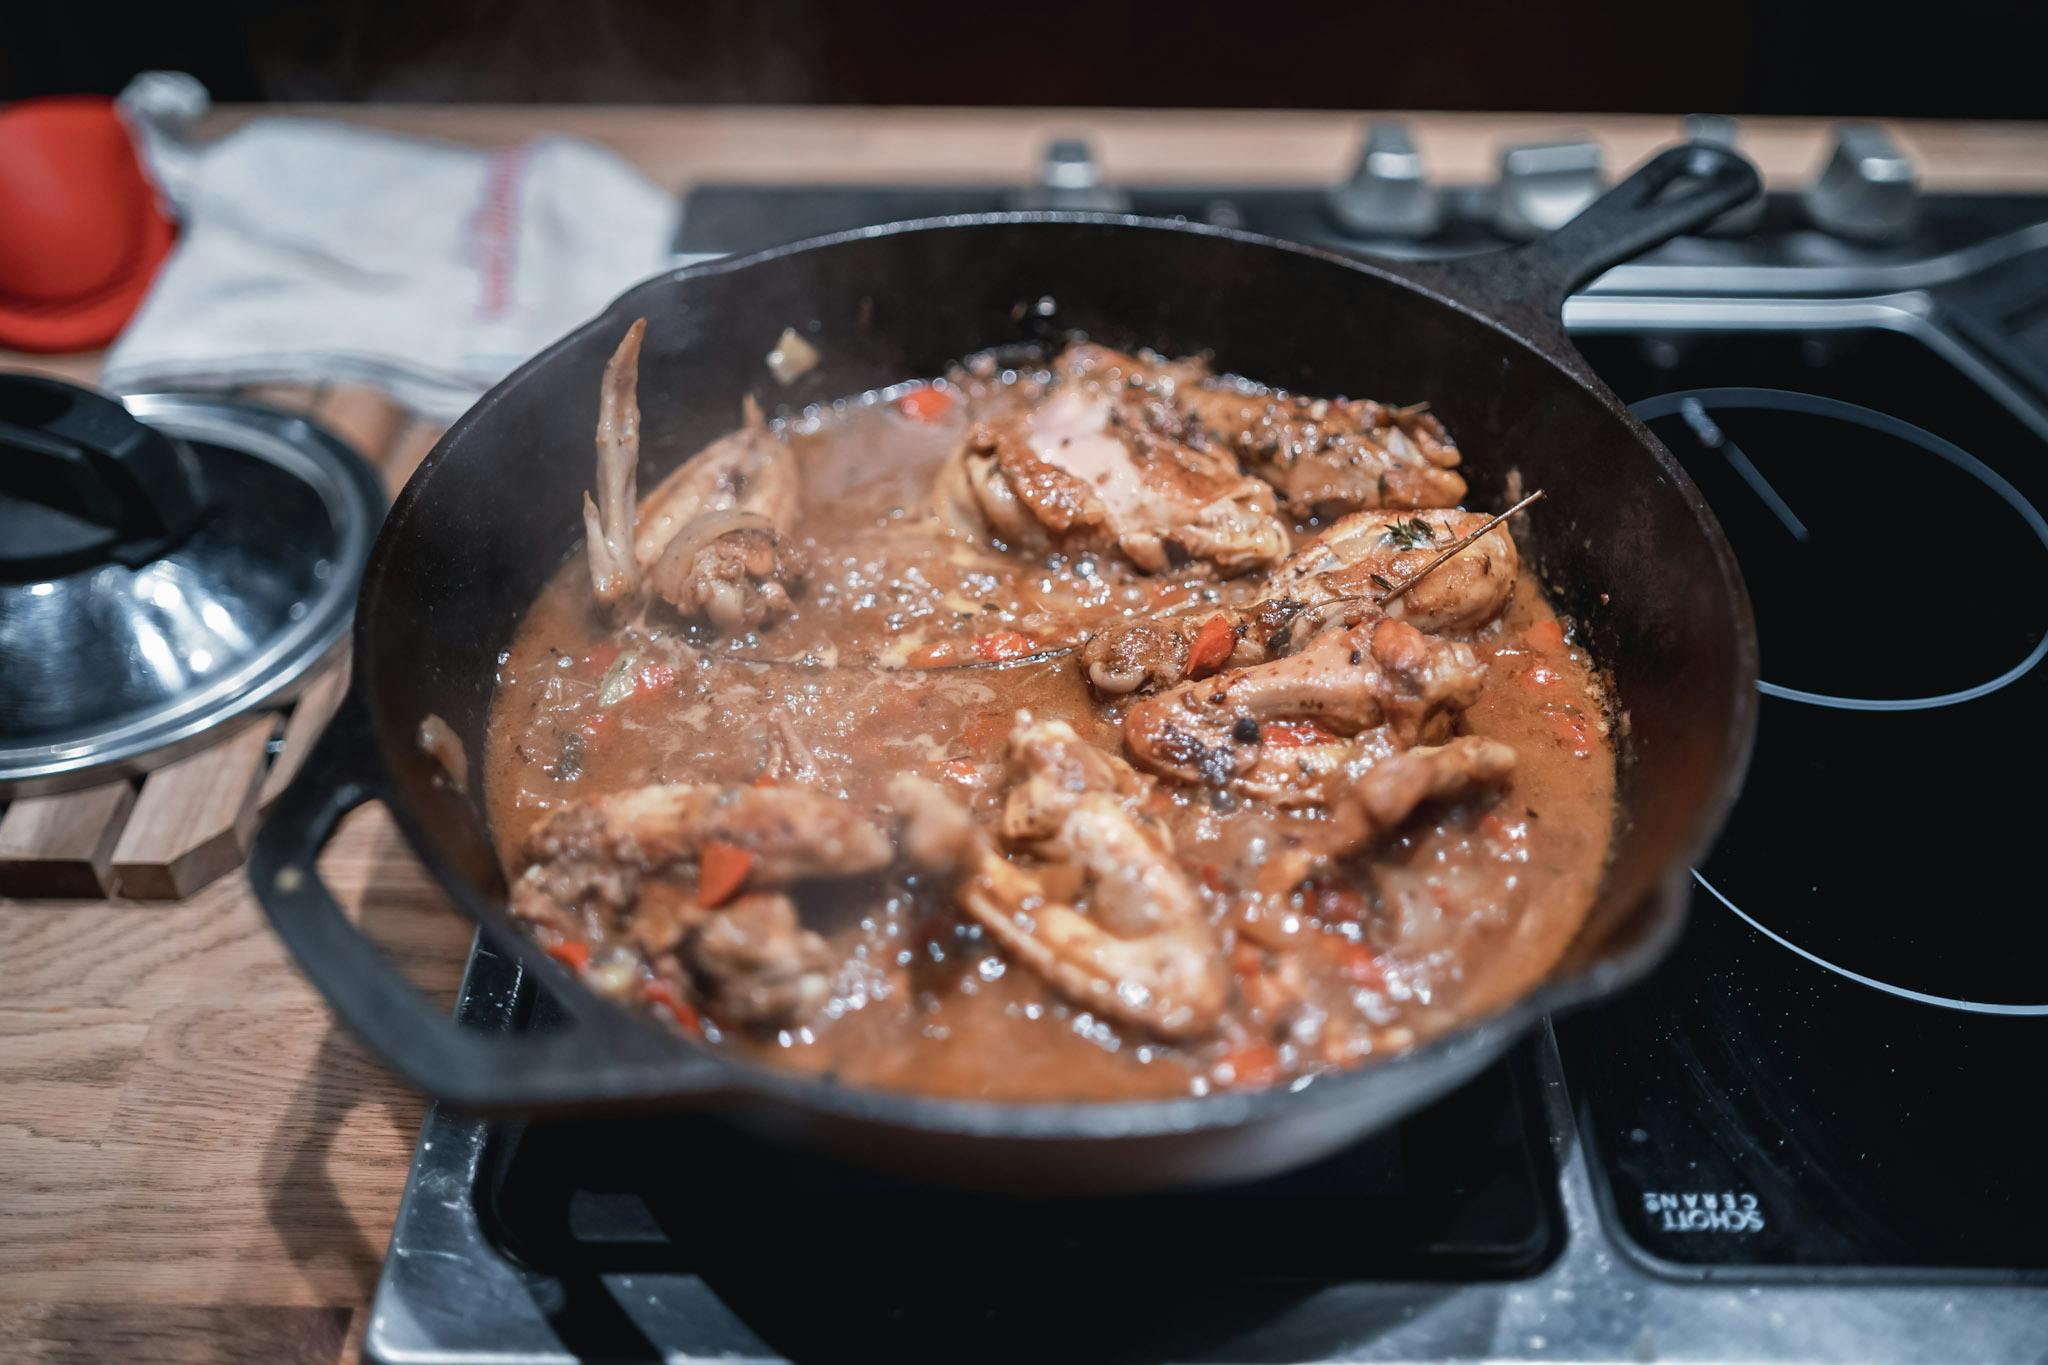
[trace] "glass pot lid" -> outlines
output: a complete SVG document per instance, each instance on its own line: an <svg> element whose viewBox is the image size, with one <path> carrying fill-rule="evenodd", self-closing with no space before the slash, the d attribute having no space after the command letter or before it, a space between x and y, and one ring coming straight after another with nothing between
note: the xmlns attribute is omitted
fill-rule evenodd
<svg viewBox="0 0 2048 1365"><path fill-rule="evenodd" d="M351 449L302 418L216 396L138 395L119 402L93 391L37 377L0 374L0 795L60 790L145 770L201 745L220 724L281 699L340 638L352 616L357 584L385 506L377 475Z"/></svg>

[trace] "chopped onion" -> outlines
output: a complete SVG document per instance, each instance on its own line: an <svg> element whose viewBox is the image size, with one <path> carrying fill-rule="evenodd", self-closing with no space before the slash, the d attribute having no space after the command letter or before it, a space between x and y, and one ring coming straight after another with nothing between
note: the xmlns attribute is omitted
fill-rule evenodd
<svg viewBox="0 0 2048 1365"><path fill-rule="evenodd" d="M598 697L600 706L612 706L624 700L633 693L638 684L641 654L637 651L628 651L621 654L609 668L601 681Z"/></svg>
<svg viewBox="0 0 2048 1365"><path fill-rule="evenodd" d="M766 364L779 384L787 386L815 368L821 358L819 351L792 328L785 328L774 348L766 357Z"/></svg>
<svg viewBox="0 0 2048 1365"><path fill-rule="evenodd" d="M441 767L455 790L466 793L468 764L464 747L459 737L438 714L428 713L418 725L416 741L420 750L433 758Z"/></svg>

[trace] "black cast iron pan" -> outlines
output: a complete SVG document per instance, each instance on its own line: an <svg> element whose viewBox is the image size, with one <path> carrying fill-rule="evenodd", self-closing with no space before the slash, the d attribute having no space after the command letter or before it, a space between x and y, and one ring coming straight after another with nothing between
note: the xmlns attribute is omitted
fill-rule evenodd
<svg viewBox="0 0 2048 1365"><path fill-rule="evenodd" d="M446 434L401 493L361 585L350 697L256 839L249 875L277 930L341 1017L386 1061L440 1100L485 1111L563 1115L641 1106L706 1108L791 1141L926 1175L1019 1189L1133 1189L1255 1176L1315 1159L1429 1101L1491 1062L1539 1013L1601 997L1643 973L1672 940L1684 912L1688 865L1717 828L1739 782L1754 727L1755 633L1740 574L1718 526L1680 466L1590 373L1558 322L1566 292L1608 266L1742 203L1759 190L1754 170L1734 153L1692 144L1665 151L1551 237L1519 249L1438 266L1376 264L1215 228L1098 214L1034 213L937 220L864 230L680 271L642 284L492 390ZM743 392L795 406L936 373L955 358L1008 342L1059 343L1073 329L1114 345L1214 354L1217 366L1296 390L1427 398L1467 452L1472 507L1504 506L1507 470L1550 492L1524 547L1613 676L1628 718L1613 861L1590 919L1550 981L1517 1005L1398 1058L1282 1091L1116 1104L1020 1105L935 1100L794 1077L693 1046L603 1001L545 958L504 912L504 883L476 800L495 665L527 606L578 541L601 369L628 322L644 314L642 487L731 425ZM314 861L342 814L381 800L457 905L569 1006L572 1026L500 1036L464 1030L418 995L344 916L319 880ZM811 326L825 359L787 392L765 385L761 358L786 325ZM414 744L426 713L445 718L471 756L465 795Z"/></svg>

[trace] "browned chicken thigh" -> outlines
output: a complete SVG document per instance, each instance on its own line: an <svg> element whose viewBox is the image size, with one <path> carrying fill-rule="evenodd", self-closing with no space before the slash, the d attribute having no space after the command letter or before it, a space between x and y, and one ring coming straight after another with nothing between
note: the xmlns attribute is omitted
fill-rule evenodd
<svg viewBox="0 0 2048 1365"><path fill-rule="evenodd" d="M1310 606L1342 598L1378 599L1489 519L1488 514L1453 510L1418 512L1380 510L1349 514L1297 549L1271 576L1274 597ZM1474 630L1494 620L1507 608L1520 567L1518 550L1504 522L1489 531L1381 608L1388 615L1430 632Z"/></svg>
<svg viewBox="0 0 2048 1365"><path fill-rule="evenodd" d="M1236 453L1246 469L1272 484L1285 511L1298 518L1334 516L1361 509L1454 507L1466 496L1466 481L1455 471L1461 456L1439 421L1421 408L1393 408L1367 400L1310 398L1231 380L1217 380L1182 388L1174 398L1213 440Z"/></svg>
<svg viewBox="0 0 2048 1365"><path fill-rule="evenodd" d="M1118 552L1143 571L1157 573L1189 560L1203 561L1227 576L1271 566L1287 554L1288 536L1275 511L1271 489L1241 473L1228 451L1193 449L1151 429L1141 421L1137 402L1079 386L1062 386L1026 410L975 425L942 488L956 515L965 510L1014 547Z"/></svg>

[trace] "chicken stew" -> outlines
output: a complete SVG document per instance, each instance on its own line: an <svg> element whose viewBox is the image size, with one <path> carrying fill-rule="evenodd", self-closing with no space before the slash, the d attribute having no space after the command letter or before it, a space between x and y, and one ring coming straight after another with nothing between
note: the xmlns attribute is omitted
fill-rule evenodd
<svg viewBox="0 0 2048 1365"><path fill-rule="evenodd" d="M750 400L738 428L638 495L637 323L605 372L586 544L545 589L500 662L486 768L488 807L520 919L599 992L647 1004L682 1030L755 1059L863 1086L1010 1101L1108 1100L1264 1087L1394 1054L1514 999L1544 978L1577 928L1601 880L1613 817L1614 760L1607 689L1517 553L1514 526L1462 508L1461 452L1426 408L1293 395L1179 360L1076 343L1052 358L975 357L941 377L771 424Z"/></svg>

